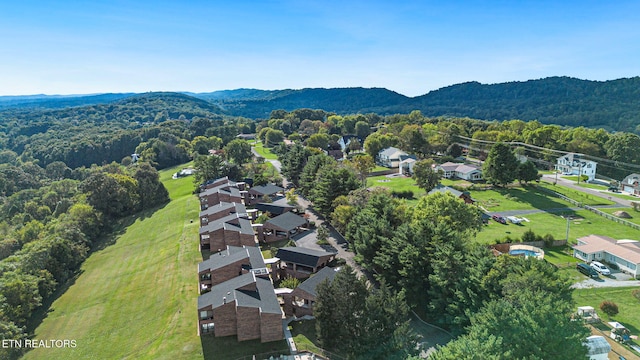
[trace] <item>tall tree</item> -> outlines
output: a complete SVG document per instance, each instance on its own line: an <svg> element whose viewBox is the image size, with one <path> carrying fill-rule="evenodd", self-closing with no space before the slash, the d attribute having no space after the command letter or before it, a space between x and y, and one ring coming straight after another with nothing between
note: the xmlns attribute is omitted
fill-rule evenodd
<svg viewBox="0 0 640 360"><path fill-rule="evenodd" d="M437 186L442 177L441 173L435 170L433 166L436 163L431 159L424 159L418 161L414 164L413 171L413 178L416 182L419 187L425 190L427 193Z"/></svg>
<svg viewBox="0 0 640 360"><path fill-rule="evenodd" d="M492 146L487 157L483 165L483 176L486 181L497 186L502 186L512 183L517 177L518 161L510 147L504 143L498 142Z"/></svg>
<svg viewBox="0 0 640 360"><path fill-rule="evenodd" d="M580 359L587 357L587 349L583 342L590 332L581 322L571 321L572 303L566 303L542 291L525 290L514 293L514 297L500 299L489 302L477 313L472 318L472 324L469 329L469 333L451 342L431 356L436 360L469 358L496 359Z"/></svg>
<svg viewBox="0 0 640 360"><path fill-rule="evenodd" d="M517 173L517 179L522 183L526 183L540 179L539 178L538 171L535 164L532 161L528 160L525 162L518 164Z"/></svg>
<svg viewBox="0 0 640 360"><path fill-rule="evenodd" d="M315 208L322 214L326 216L330 214L333 210L333 201L339 196L349 194L350 191L357 189L361 185L353 171L343 166L339 166L334 163L321 167L317 173L316 181L309 194L309 198L313 203Z"/></svg>
<svg viewBox="0 0 640 360"><path fill-rule="evenodd" d="M199 185L209 180L213 180L225 176L226 172L224 162L222 158L216 155L199 155L194 160L194 168L196 171L194 175L194 184Z"/></svg>
<svg viewBox="0 0 640 360"><path fill-rule="evenodd" d="M428 219L434 223L447 223L455 232L462 233L475 234L481 229L481 213L478 208L467 204L462 200L447 192L445 193L438 192L420 198L413 211L413 221L416 222L422 219Z"/></svg>
<svg viewBox="0 0 640 360"><path fill-rule="evenodd" d="M224 152L227 159L232 161L236 164L240 166L247 162L251 159L253 155L251 149L251 145L247 141L240 139L235 139L228 143L224 148Z"/></svg>

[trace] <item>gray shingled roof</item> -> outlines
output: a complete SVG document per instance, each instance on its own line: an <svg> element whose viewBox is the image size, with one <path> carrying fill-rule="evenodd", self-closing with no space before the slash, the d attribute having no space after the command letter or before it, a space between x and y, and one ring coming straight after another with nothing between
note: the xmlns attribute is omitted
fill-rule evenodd
<svg viewBox="0 0 640 360"><path fill-rule="evenodd" d="M287 212L283 214L266 221L264 225L269 228L272 228L283 231L290 231L307 223L306 219L303 218L291 212Z"/></svg>
<svg viewBox="0 0 640 360"><path fill-rule="evenodd" d="M294 208L293 206L289 205L284 205L272 203L259 203L255 205L255 209L256 209L262 212L268 212L273 215L280 215L287 211Z"/></svg>
<svg viewBox="0 0 640 360"><path fill-rule="evenodd" d="M323 281L327 279L331 282L335 276L339 268L325 267L300 284L294 291L298 289L307 293L313 296L317 296L316 287Z"/></svg>
<svg viewBox="0 0 640 360"><path fill-rule="evenodd" d="M385 156L390 158L392 156L397 154L399 156L407 153L395 147L391 147L384 149L378 153L381 156Z"/></svg>
<svg viewBox="0 0 640 360"><path fill-rule="evenodd" d="M242 247L228 246L227 249L215 254L210 255L209 259L199 263L198 268L198 273L209 270L211 271L219 269L241 260L246 259L246 263L250 265L251 269L257 269L266 267L265 263L259 248L257 247L248 247L244 246Z"/></svg>
<svg viewBox="0 0 640 360"><path fill-rule="evenodd" d="M214 231L223 228L226 230L237 231L243 234L254 235L253 229L249 220L238 216L240 214L231 214L220 219L215 220L200 228L199 234L202 234Z"/></svg>
<svg viewBox="0 0 640 360"><path fill-rule="evenodd" d="M244 204L240 203L219 202L221 203L211 206L206 209L200 212L200 217L208 215L231 210L231 214L232 213L246 214L246 208Z"/></svg>
<svg viewBox="0 0 640 360"><path fill-rule="evenodd" d="M253 194L254 193L262 196L265 195L272 195L276 193L284 191L284 188L277 186L273 184L267 184L263 186L257 186L253 187L248 191Z"/></svg>
<svg viewBox="0 0 640 360"><path fill-rule="evenodd" d="M448 192L455 196L455 197L459 197L464 193L450 187L439 184L435 187L435 188L428 192L428 196L438 192L444 193Z"/></svg>
<svg viewBox="0 0 640 360"><path fill-rule="evenodd" d="M198 310L210 306L214 309L226 303L235 301L237 307L244 307L259 308L262 313L267 313L280 314L281 310L271 281L263 278L255 277L253 273L249 273L239 276L212 287L211 291L198 297ZM241 288L250 286L252 283L256 286L250 290L237 290Z"/></svg>
<svg viewBox="0 0 640 360"><path fill-rule="evenodd" d="M231 195L232 196L239 197L241 196L240 191L238 188L232 185L228 184L224 184L213 188L207 189L200 193L199 192L199 197L201 198L207 196L217 193L227 193Z"/></svg>
<svg viewBox="0 0 640 360"><path fill-rule="evenodd" d="M310 267L316 267L321 257L332 255L336 254L325 251L317 250L301 247L284 247L277 250L276 257L285 262L290 262Z"/></svg>

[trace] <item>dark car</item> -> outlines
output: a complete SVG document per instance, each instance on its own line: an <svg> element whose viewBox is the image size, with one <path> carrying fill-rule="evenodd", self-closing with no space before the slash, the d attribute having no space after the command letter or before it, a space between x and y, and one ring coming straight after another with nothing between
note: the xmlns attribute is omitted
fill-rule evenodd
<svg viewBox="0 0 640 360"><path fill-rule="evenodd" d="M493 220L502 224L507 224L507 220L503 216L497 215L493 215L492 218Z"/></svg>
<svg viewBox="0 0 640 360"><path fill-rule="evenodd" d="M599 276L598 272L594 269L588 264L584 263L578 263L576 266L577 270L586 275L593 278L598 278Z"/></svg>

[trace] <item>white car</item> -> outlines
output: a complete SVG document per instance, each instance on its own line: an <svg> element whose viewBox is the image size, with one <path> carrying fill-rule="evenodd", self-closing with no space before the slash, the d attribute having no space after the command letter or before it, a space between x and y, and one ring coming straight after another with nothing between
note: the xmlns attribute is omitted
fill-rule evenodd
<svg viewBox="0 0 640 360"><path fill-rule="evenodd" d="M592 262L591 262L590 266L598 272L603 275L610 275L611 273L609 269L603 264L599 262L595 261L594 261Z"/></svg>

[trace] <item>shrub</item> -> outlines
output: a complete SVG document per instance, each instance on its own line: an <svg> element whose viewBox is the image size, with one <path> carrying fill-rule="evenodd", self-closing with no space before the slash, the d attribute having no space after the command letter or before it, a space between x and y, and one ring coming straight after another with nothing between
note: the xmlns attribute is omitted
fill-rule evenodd
<svg viewBox="0 0 640 360"><path fill-rule="evenodd" d="M599 306L602 311L610 317L617 315L619 311L618 306L614 302L609 300L604 300L606 301L601 302L600 306Z"/></svg>
<svg viewBox="0 0 640 360"><path fill-rule="evenodd" d="M415 196L414 195L413 191L409 190L397 190L399 191L393 190L391 193L392 196L397 198L406 199L411 199Z"/></svg>
<svg viewBox="0 0 640 360"><path fill-rule="evenodd" d="M282 287L291 289L295 289L296 287L300 285L300 280L294 277L288 276L280 282L279 286Z"/></svg>
<svg viewBox="0 0 640 360"><path fill-rule="evenodd" d="M550 247L552 246L554 241L555 241L554 237L550 234L546 234L542 239L544 241L545 247Z"/></svg>
<svg viewBox="0 0 640 360"><path fill-rule="evenodd" d="M533 242L537 240L536 235L531 229L529 229L523 233L522 238L522 242Z"/></svg>

